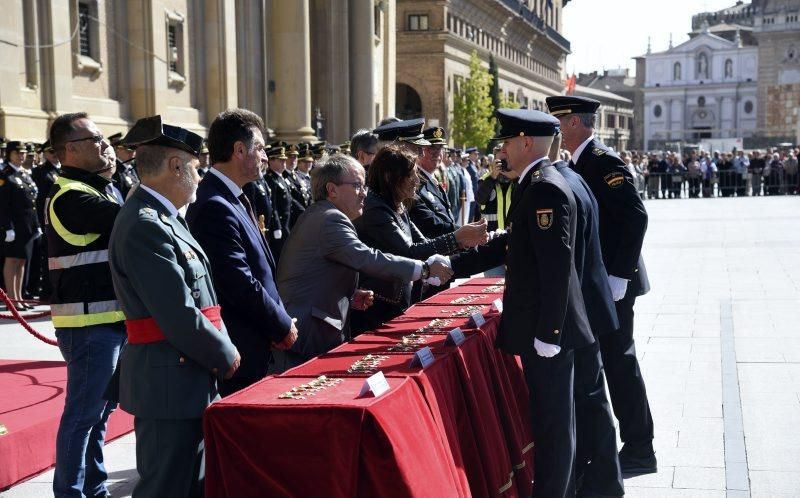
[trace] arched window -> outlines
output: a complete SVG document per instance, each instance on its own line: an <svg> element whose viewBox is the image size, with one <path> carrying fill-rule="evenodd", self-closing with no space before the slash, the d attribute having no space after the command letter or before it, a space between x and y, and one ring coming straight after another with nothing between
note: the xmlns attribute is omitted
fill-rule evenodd
<svg viewBox="0 0 800 498"><path fill-rule="evenodd" d="M673 79L674 81L678 81L682 79L681 70L681 66L680 62L675 62L673 68Z"/></svg>

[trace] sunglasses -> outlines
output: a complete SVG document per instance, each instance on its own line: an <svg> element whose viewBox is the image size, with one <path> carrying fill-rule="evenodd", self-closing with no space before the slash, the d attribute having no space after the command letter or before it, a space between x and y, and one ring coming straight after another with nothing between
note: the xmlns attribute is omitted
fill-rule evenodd
<svg viewBox="0 0 800 498"><path fill-rule="evenodd" d="M94 144L98 144L102 142L104 139L103 135L93 135L91 136L75 139L65 141L65 143L69 143L82 141L91 140Z"/></svg>

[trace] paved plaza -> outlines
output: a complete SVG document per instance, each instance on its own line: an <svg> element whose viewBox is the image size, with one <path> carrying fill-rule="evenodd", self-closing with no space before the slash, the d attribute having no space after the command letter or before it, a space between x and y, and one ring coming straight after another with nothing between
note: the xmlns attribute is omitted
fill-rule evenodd
<svg viewBox="0 0 800 498"><path fill-rule="evenodd" d="M653 291L636 302L636 339L654 418L659 473L626 479L628 497L747 497L800 496L800 262L800 197L764 197L748 198L657 200L645 202L651 219L643 250ZM130 495L136 476L133 435L129 435L108 445L106 459L110 474L110 489L116 498ZM40 343L19 328L2 321L0 331L3 341L2 357L12 359L61 359L57 348ZM41 497L51 494L52 470L1 494L3 498ZM53 337L51 325L47 322L36 322L37 329Z"/></svg>

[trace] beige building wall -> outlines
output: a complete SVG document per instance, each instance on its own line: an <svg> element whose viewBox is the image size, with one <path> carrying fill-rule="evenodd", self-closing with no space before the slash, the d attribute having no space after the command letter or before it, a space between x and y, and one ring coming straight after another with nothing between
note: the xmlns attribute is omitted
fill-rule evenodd
<svg viewBox="0 0 800 498"><path fill-rule="evenodd" d="M490 53L494 56L498 68L499 86L504 95L524 107L532 109L546 109L545 97L563 93L564 81L564 62L570 43L560 35L563 1L554 1L550 3L533 0L523 2L525 15L521 16L501 0L398 0L397 13L397 78L398 88L396 114L404 118L419 116L427 118L429 123L449 128L455 94L461 81L469 76L469 62L472 51L477 51L484 67L488 68ZM421 17L425 18L425 29L419 23ZM415 105L417 97L420 105Z"/></svg>
<svg viewBox="0 0 800 498"><path fill-rule="evenodd" d="M54 117L65 112L87 111L106 135L127 130L138 118L161 113L166 121L204 134L212 119L223 109L240 106L260 114L281 139L293 141L314 139L313 116L321 115L327 140L341 144L357 126L371 127L394 106L395 80L395 0L4 0L0 29L0 55L0 135L12 139L42 142ZM88 43L81 49L81 33L88 34Z"/></svg>

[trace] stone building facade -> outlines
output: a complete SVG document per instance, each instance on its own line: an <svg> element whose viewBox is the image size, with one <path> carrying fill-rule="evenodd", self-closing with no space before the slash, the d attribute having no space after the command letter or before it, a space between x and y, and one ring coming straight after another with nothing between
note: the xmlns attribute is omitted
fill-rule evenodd
<svg viewBox="0 0 800 498"><path fill-rule="evenodd" d="M504 95L525 108L546 110L545 97L564 93L564 63L570 44L561 34L563 8L567 1L559 0L397 0L397 117L426 117L429 124L448 128L452 117L453 99L461 81L469 76L469 62L472 51L476 51L487 69L491 53L498 66L499 86Z"/></svg>
<svg viewBox="0 0 800 498"><path fill-rule="evenodd" d="M137 118L161 113L166 121L203 133L218 112L231 107L245 107L261 115L278 137L291 141L313 138L317 129L329 142L342 143L356 128L373 127L378 119L394 112L395 0L62 0L5 0L0 25L0 135L21 140L43 141L52 118L64 112L87 111L106 135L126 130Z"/></svg>
<svg viewBox="0 0 800 498"><path fill-rule="evenodd" d="M759 58L758 69L758 126L760 138L758 146L774 145L783 142L800 144L800 0L757 0L758 8L754 23L753 33L757 41Z"/></svg>

